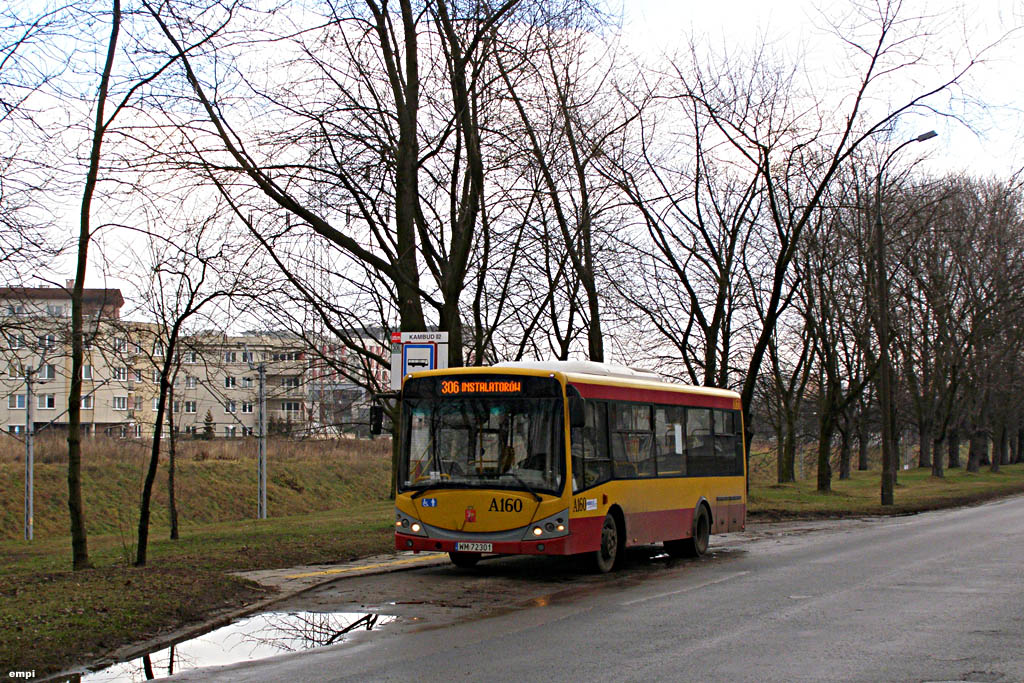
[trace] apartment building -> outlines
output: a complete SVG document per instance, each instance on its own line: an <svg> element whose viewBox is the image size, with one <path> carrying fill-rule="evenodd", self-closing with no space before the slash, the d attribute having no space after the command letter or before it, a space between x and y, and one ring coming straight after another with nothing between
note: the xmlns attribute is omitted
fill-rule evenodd
<svg viewBox="0 0 1024 683"><path fill-rule="evenodd" d="M172 383L165 409L165 428L192 435L234 438L258 433L260 368L264 371L268 432L298 436L335 436L345 433L365 433L370 399L365 387L369 380L387 387L387 367L330 340L270 332L229 335L211 332L182 337L170 364ZM152 434L157 414L161 373L167 359L159 328L151 323L124 321L119 314L124 301L119 290L86 290L88 318L83 376L82 421L84 433L140 438ZM24 432L28 389L27 377L31 376L35 427L66 427L70 372L70 298L63 288L0 289L0 428L13 433ZM367 350L380 344L367 339Z"/></svg>

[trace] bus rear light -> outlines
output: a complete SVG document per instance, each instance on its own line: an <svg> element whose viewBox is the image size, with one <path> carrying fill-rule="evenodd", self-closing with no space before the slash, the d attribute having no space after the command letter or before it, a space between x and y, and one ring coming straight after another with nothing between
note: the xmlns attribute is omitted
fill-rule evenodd
<svg viewBox="0 0 1024 683"><path fill-rule="evenodd" d="M543 534L543 530L539 527L534 527L533 529L533 533L535 536L539 536Z"/></svg>
<svg viewBox="0 0 1024 683"><path fill-rule="evenodd" d="M422 526L418 523L413 523L411 526L411 531L415 533L419 532Z"/></svg>

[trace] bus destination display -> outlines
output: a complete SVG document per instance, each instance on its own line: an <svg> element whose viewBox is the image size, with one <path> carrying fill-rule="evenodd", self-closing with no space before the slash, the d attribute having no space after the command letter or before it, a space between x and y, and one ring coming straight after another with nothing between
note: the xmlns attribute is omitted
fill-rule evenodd
<svg viewBox="0 0 1024 683"><path fill-rule="evenodd" d="M469 380L449 379L441 381L441 395L502 394L522 394L522 380Z"/></svg>

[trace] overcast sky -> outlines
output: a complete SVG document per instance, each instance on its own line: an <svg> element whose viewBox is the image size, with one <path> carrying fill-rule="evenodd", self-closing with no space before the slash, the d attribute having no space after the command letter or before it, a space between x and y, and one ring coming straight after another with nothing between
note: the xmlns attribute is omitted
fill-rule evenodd
<svg viewBox="0 0 1024 683"><path fill-rule="evenodd" d="M1020 57L1024 52L1024 0L976 0L967 4L950 0L904 0L901 15L932 15L931 25L941 26L941 32L930 39L937 61L952 53L965 58L964 44L970 40L976 50L1010 34L1002 45L986 54L986 63L975 68L966 83L966 95L979 99L986 107L972 106L965 112L974 130L938 115L907 123L909 137L934 128L940 137L929 142L927 167L936 172L961 169L980 175L1008 176L1024 167L1024 79L1021 74ZM635 49L654 55L681 46L691 32L715 46L753 44L764 34L781 49L824 57L835 53L836 40L822 37L819 7L843 8L846 3L803 0L720 0L697 2L690 0L623 0L626 15L624 28L628 43Z"/></svg>

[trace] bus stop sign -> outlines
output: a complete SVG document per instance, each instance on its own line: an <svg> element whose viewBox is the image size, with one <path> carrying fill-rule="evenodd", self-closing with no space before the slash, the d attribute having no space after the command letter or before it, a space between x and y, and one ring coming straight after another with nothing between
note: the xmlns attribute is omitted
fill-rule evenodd
<svg viewBox="0 0 1024 683"><path fill-rule="evenodd" d="M403 377L417 371L447 368L448 352L448 332L392 332L391 337L392 352L391 357L391 389L401 390Z"/></svg>

